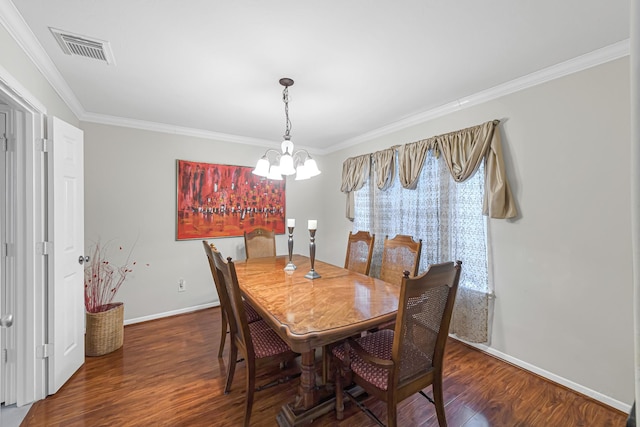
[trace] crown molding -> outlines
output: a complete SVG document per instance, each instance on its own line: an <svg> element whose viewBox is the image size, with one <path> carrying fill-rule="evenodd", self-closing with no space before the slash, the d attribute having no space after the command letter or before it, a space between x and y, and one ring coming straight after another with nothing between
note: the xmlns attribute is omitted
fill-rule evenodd
<svg viewBox="0 0 640 427"><path fill-rule="evenodd" d="M176 126L162 123L153 122L100 114L90 113L85 113L80 119L85 122L117 126L164 133L195 137L223 142L228 142L240 144L249 145L280 150L280 143L269 140L215 132L192 128ZM304 149L313 154L319 154L317 150L312 149L296 145L296 147Z"/></svg>
<svg viewBox="0 0 640 427"><path fill-rule="evenodd" d="M79 120L85 112L84 108L55 66L45 51L14 5L10 0L0 0L0 22L14 39L52 87L67 105Z"/></svg>
<svg viewBox="0 0 640 427"><path fill-rule="evenodd" d="M81 118L82 121L100 124L110 125L171 134L196 137L224 142L230 142L248 145L266 146L279 148L279 144L277 144L273 141L215 132L192 128L177 126L161 123L127 118L93 113L85 113Z"/></svg>
<svg viewBox="0 0 640 427"><path fill-rule="evenodd" d="M630 40L627 39L608 46L513 80L494 87L443 105L439 107L423 112L374 130L329 147L325 150L326 154L340 150L420 124L473 106L477 105L562 77L630 55Z"/></svg>

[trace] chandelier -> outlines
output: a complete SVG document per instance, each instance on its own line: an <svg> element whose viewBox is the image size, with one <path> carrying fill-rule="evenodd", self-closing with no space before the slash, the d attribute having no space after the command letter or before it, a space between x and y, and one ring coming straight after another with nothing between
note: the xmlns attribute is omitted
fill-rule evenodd
<svg viewBox="0 0 640 427"><path fill-rule="evenodd" d="M253 172L253 174L273 180L282 180L284 176L296 174L295 180L303 180L308 179L321 173L315 161L307 151L303 149L294 152L294 145L291 141L290 133L291 127L291 122L289 118L288 104L289 100L288 95L288 88L294 84L293 80L289 78L280 78L279 83L284 87L282 96L285 107L286 127L280 152L274 149L267 150L260 160L259 159Z"/></svg>

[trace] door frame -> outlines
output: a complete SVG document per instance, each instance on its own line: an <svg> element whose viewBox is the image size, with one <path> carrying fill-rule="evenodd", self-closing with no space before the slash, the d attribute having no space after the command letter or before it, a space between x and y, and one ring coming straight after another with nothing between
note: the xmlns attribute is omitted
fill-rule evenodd
<svg viewBox="0 0 640 427"><path fill-rule="evenodd" d="M14 110L2 101L0 107L0 115L1 119L0 134L4 141L5 149L0 153L1 161L0 187L3 195L0 205L2 212L0 216L0 240L1 248L0 274L0 314L5 315L16 313L16 297L15 260L12 243L15 242L16 218L15 206L16 188L15 182L17 167L16 161L15 142L16 115ZM0 363L0 401L8 405L16 403L16 390L17 386L15 353L16 345L16 337L15 328L0 327L0 346L6 353Z"/></svg>
<svg viewBox="0 0 640 427"><path fill-rule="evenodd" d="M3 195L0 201L0 222L0 243L7 240L8 227L10 224L9 214L7 210L8 190L8 174L7 170L11 170L12 165L8 163L8 159L12 159L7 154L7 150L3 150L0 154L0 187ZM16 399L11 395L15 389L15 381L8 367L8 360L4 360L4 353L0 353L0 403L11 404ZM4 251L0 251L1 260L0 261L0 317L13 312L13 306L7 302L8 282L7 260ZM9 114L13 111L5 104L0 101L0 141L4 141L5 147L8 142L6 136L9 132L8 128ZM11 331L5 331L5 328L0 326L0 348L3 352L8 350L12 345L9 340L13 338Z"/></svg>
<svg viewBox="0 0 640 427"><path fill-rule="evenodd" d="M45 126L46 108L1 66L0 69L0 99L14 111L16 118L15 138L16 158L16 225L15 232L16 282L16 311L14 317L15 351L8 355L16 361L16 404L20 406L42 399L47 396L47 381L46 352L44 344L47 340L46 332L47 312L47 283L45 250L47 194L46 190L47 164L43 149L42 140L45 136Z"/></svg>

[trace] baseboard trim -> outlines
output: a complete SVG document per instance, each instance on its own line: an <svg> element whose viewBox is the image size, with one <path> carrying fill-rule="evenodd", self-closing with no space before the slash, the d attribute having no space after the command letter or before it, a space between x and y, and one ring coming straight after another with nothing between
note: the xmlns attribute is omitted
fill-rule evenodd
<svg viewBox="0 0 640 427"><path fill-rule="evenodd" d="M542 377L550 381L570 389L593 399L603 404L628 414L631 409L631 405L622 402L560 376L545 370L485 345L468 342L450 334L450 337L490 355L511 364Z"/></svg>
<svg viewBox="0 0 640 427"><path fill-rule="evenodd" d="M148 321L178 315L192 312L209 308L216 307L220 305L220 303L216 301L216 302L209 303L185 308L146 316L124 320L124 326Z"/></svg>

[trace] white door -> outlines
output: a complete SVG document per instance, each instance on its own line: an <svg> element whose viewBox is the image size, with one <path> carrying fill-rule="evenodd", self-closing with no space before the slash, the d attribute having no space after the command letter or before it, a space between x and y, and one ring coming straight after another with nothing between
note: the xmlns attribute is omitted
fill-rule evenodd
<svg viewBox="0 0 640 427"><path fill-rule="evenodd" d="M49 343L53 350L49 352L48 373L48 394L54 394L84 362L84 262L84 197L83 174L83 132L53 116L49 121L48 136L51 143L48 148L49 156L49 240L52 244L49 264L51 269L48 293L49 319Z"/></svg>

